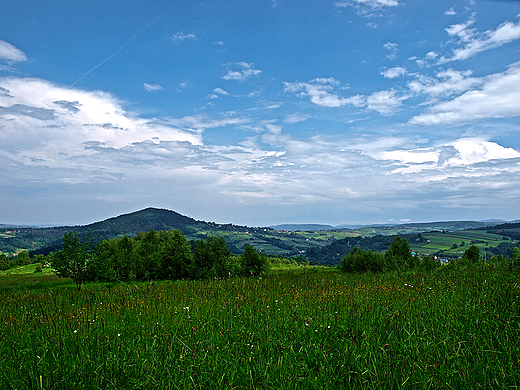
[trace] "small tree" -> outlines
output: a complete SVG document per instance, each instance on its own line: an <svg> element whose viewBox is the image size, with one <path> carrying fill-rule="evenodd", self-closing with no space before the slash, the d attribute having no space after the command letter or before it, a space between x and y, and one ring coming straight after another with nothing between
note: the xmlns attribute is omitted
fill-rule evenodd
<svg viewBox="0 0 520 390"><path fill-rule="evenodd" d="M266 257L260 254L251 246L247 245L244 249L243 255L242 253L241 258L241 262L242 270L245 275L258 276L265 272L267 269L267 261Z"/></svg>
<svg viewBox="0 0 520 390"><path fill-rule="evenodd" d="M94 244L94 240L91 233L82 236L81 241L76 232L64 233L63 242L63 250L57 252L52 260L52 266L57 276L67 278L71 278L76 284L77 290L79 291L83 282L87 279L90 269L91 262L93 258Z"/></svg>
<svg viewBox="0 0 520 390"><path fill-rule="evenodd" d="M396 270L400 273L404 269L413 268L415 263L414 260L409 243L405 238L401 239L400 236L396 236L385 254L385 265L388 269L392 270Z"/></svg>
<svg viewBox="0 0 520 390"><path fill-rule="evenodd" d="M475 245L471 245L465 252L463 256L462 260L471 264L475 264L479 262L481 259L480 253L480 249Z"/></svg>

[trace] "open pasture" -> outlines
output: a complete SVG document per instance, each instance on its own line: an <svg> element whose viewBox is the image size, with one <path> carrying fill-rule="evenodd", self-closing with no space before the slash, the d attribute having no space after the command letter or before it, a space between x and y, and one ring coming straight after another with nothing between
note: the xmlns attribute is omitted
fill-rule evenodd
<svg viewBox="0 0 520 390"><path fill-rule="evenodd" d="M2 276L2 285L9 278L17 278L3 292L0 321L0 387L10 389L139 389L207 389L238 388L264 389L381 388L500 388L520 386L520 276L516 273L491 265L466 271L445 267L431 275L411 275L399 277L387 275L344 275L335 269L309 268L275 272L263 278L233 278L224 280L164 282L131 284L88 284L79 294L70 281L48 279L44 287L33 288L35 275Z"/></svg>

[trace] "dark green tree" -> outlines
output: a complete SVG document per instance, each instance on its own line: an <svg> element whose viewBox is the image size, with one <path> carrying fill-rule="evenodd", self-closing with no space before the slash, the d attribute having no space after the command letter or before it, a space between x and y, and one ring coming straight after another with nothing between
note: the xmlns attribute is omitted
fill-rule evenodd
<svg viewBox="0 0 520 390"><path fill-rule="evenodd" d="M420 263L420 269L424 271L431 271L440 266L440 261L435 259L435 258L430 255L426 255L428 256L424 256L424 257Z"/></svg>
<svg viewBox="0 0 520 390"><path fill-rule="evenodd" d="M160 278L162 275L162 269L160 249L161 245L161 236L157 231L152 230L145 233L141 232L135 237L136 247L137 261L139 261L139 266L136 268L140 269L143 274L142 279L147 280Z"/></svg>
<svg viewBox="0 0 520 390"><path fill-rule="evenodd" d="M9 261L8 256L2 253L0 253L0 270L6 270L10 268L9 265Z"/></svg>
<svg viewBox="0 0 520 390"><path fill-rule="evenodd" d="M480 251L479 247L475 245L471 245L465 252L462 259L464 263L465 262L466 262L470 264L475 264L479 262L481 260Z"/></svg>
<svg viewBox="0 0 520 390"><path fill-rule="evenodd" d="M407 269L413 268L414 264L415 264L414 260L409 243L405 238L401 239L400 236L396 236L390 245L389 249L386 251L384 259L385 259L385 267L390 270L397 270L399 273Z"/></svg>
<svg viewBox="0 0 520 390"><path fill-rule="evenodd" d="M266 272L267 268L267 261L266 257L257 252L252 246L248 245L244 249L243 253L241 256L241 265L242 271L245 275L258 276Z"/></svg>
<svg viewBox="0 0 520 390"><path fill-rule="evenodd" d="M94 257L95 245L91 232L79 238L77 232L69 232L64 234L63 241L63 250L57 252L53 258L52 267L58 277L71 278L76 284L77 290L79 291L83 282L87 280L89 274L92 261Z"/></svg>
<svg viewBox="0 0 520 390"><path fill-rule="evenodd" d="M95 261L91 268L92 274L94 279L106 281L128 281L137 279L136 264L137 260L137 256L134 250L134 240L125 236L120 238L104 240L99 243L97 254Z"/></svg>
<svg viewBox="0 0 520 390"><path fill-rule="evenodd" d="M30 263L30 259L28 251L24 251L26 250L19 252L16 257L17 263L18 266L22 266L26 265Z"/></svg>
<svg viewBox="0 0 520 390"><path fill-rule="evenodd" d="M194 265L192 275L194 279L216 277L223 278L228 276L232 273L231 260L232 253L230 251L225 239L222 237L211 236L205 239L199 240L196 244L194 254Z"/></svg>
<svg viewBox="0 0 520 390"><path fill-rule="evenodd" d="M340 267L342 271L348 273L371 272L379 272L383 270L383 255L379 253L373 252L369 250L367 251L363 250L358 247L354 247L350 252L341 259Z"/></svg>
<svg viewBox="0 0 520 390"><path fill-rule="evenodd" d="M168 232L162 237L160 249L161 269L159 275L161 279L180 279L188 277L193 261L193 257L191 252L191 248L186 238L177 230L173 230Z"/></svg>

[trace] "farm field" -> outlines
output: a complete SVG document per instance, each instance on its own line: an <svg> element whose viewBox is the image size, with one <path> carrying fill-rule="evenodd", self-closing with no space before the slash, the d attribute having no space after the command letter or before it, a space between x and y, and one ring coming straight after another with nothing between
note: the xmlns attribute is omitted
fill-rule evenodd
<svg viewBox="0 0 520 390"><path fill-rule="evenodd" d="M503 388L520 386L520 274L495 264L467 269L444 266L432 274L388 275L346 275L333 268L308 267L272 272L262 278L232 278L223 280L162 282L129 284L87 284L78 294L73 283L46 273L0 275L0 291L3 297L0 309L0 384L6 389L139 389L211 389L234 388L268 389L407 388Z"/></svg>
<svg viewBox="0 0 520 390"><path fill-rule="evenodd" d="M432 254L443 250L448 256L462 256L469 246L473 244L479 247L484 254L486 248L497 247L500 243L505 242L503 236L497 234L493 234L480 230L464 230L466 231L448 232L444 233L438 232L431 232L422 234L424 240L429 241L420 243L414 242L410 242L412 250L420 254ZM457 248L451 248L455 244Z"/></svg>

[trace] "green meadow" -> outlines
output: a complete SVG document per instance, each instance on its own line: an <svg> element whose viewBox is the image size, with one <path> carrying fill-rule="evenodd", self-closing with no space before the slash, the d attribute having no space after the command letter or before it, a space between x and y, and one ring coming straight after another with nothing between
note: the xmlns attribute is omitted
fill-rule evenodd
<svg viewBox="0 0 520 390"><path fill-rule="evenodd" d="M503 263L467 267L444 266L429 274L347 275L334 268L308 267L279 268L260 278L237 277L221 280L145 282L126 284L87 283L79 293L71 280L58 278L47 271L42 273L0 275L1 308L0 315L0 389L321 389L325 388L402 389L519 388L520 381L520 274Z"/></svg>

